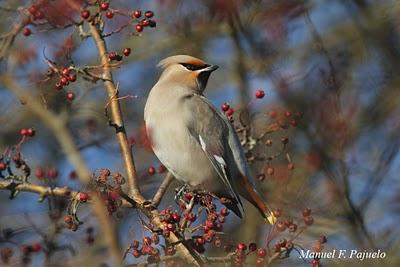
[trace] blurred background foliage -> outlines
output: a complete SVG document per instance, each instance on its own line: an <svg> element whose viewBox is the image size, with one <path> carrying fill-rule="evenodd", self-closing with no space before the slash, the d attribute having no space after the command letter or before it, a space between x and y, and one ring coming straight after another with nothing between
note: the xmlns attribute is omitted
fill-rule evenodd
<svg viewBox="0 0 400 267"><path fill-rule="evenodd" d="M388 255L384 261L330 260L321 261L327 266L399 266L400 234L398 223L400 212L399 182L400 102L399 79L400 45L400 2L396 0L282 0L278 1L212 0L197 1L193 0L122 1L112 0L110 7L127 12L135 9L154 10L157 27L136 35L132 25L106 39L110 51L120 51L129 46L133 51L114 72L114 77L119 86L121 96L129 95L135 97L122 100L127 132L135 141L133 149L141 185L145 195L150 197L161 181L163 175L148 176L147 169L151 166L158 167L159 163L147 146L143 133L143 109L147 94L158 77L157 62L167 56L178 54L194 55L221 67L212 76L205 93L217 107L228 101L238 114L242 111L249 113L255 133L276 120L287 126L287 130L271 134L274 144L266 153L273 155L278 149L281 136L289 136L290 157L296 169L288 171L285 157L270 162L275 174L255 183L272 207L281 209L284 217L300 218L303 207L312 208L315 222L298 240L301 246L308 247L323 233L329 238L325 250L351 248L385 250ZM80 79L68 88L77 95L71 105L65 99L65 93L54 89L55 80L43 81L47 68L44 55L61 65L68 66L68 54L76 66L98 65L97 53L92 39L81 39L76 27L65 27L71 17L79 21L79 14L68 8L67 0L50 1L44 15L53 25L30 26L33 33L28 37L18 34L10 48L2 52L1 73L13 76L33 93L41 95L47 107L68 116L68 125L89 167L94 171L102 168L123 171L123 165L112 127L108 127L104 112L106 94L102 84ZM8 192L2 191L0 195L0 227L3 232L7 229L20 230L12 239L17 244L41 239L35 225L55 243L73 250L61 250L51 255L37 256L32 266L40 266L45 262L54 266L95 266L108 260L102 254L101 233L97 232L95 246L86 245L84 230L86 226L97 226L89 211L82 211L83 228L75 233L63 231L54 226L65 211L65 201L52 199L39 204L35 195L23 192L14 200L8 200ZM23 155L32 168L54 166L59 172L58 178L51 181L31 179L32 183L57 185L83 189L77 180L71 180L69 174L73 170L49 130L5 88L0 87L0 152L19 142L19 129L33 126L38 134L23 146ZM233 243L254 241L263 246L268 229L255 210L248 206L248 215L241 221L232 215L225 231L227 240ZM141 238L143 234L137 211L121 211L115 216L123 248L135 238ZM21 8L29 6L30 1L0 1L1 30L6 36L20 17ZM113 19L105 19L105 32L115 30L129 19L116 13ZM292 258L275 263L282 266L309 266L293 252ZM284 113L302 112L302 118L295 127L287 123ZM265 161L252 164L255 175L263 173L267 167ZM261 88L267 94L261 101L254 98L254 91ZM163 205L175 208L171 190ZM127 257L127 263L135 262L134 257ZM269 116L271 111L277 113L277 119Z"/></svg>

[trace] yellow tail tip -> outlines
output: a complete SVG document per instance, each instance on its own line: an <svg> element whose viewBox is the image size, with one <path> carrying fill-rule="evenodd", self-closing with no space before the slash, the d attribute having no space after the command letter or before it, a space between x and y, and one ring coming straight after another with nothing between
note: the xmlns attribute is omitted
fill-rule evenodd
<svg viewBox="0 0 400 267"><path fill-rule="evenodd" d="M274 225L277 221L277 216L276 218L272 212L268 212L270 213L266 216L266 220L269 224Z"/></svg>

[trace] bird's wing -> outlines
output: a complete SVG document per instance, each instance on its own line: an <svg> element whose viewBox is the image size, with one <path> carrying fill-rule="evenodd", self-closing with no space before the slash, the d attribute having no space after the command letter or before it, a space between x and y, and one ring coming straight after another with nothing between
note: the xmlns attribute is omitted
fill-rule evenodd
<svg viewBox="0 0 400 267"><path fill-rule="evenodd" d="M253 180L239 139L232 125L204 96L193 94L184 97L191 101L186 101L188 111L191 115L188 121L188 127L193 135L199 142L204 151L216 170L219 176L227 186L231 194L237 201L243 210L243 207L238 194L239 193L257 207L263 215L266 220L271 224L276 223L276 218L255 189L253 185ZM241 177L240 179L230 176L231 169L236 170ZM237 179L234 183L231 179ZM233 183L236 189L232 186Z"/></svg>
<svg viewBox="0 0 400 267"><path fill-rule="evenodd" d="M232 178L227 163L232 156L228 155L230 152L228 139L229 131L229 122L223 118L221 114L213 107L205 97L197 94L191 94L184 97L184 104L190 115L187 120L187 126L192 136L196 139L217 173L219 177L225 185L230 195L240 206L243 210L242 204L237 192L235 190L232 185Z"/></svg>

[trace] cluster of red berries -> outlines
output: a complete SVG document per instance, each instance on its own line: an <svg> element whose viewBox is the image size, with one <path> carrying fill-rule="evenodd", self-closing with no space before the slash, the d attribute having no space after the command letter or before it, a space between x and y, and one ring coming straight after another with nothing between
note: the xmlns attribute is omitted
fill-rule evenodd
<svg viewBox="0 0 400 267"><path fill-rule="evenodd" d="M42 246L39 242L29 245L25 244L21 246L22 258L22 262L26 264L27 264L31 261L30 257L32 253L37 253L41 251L42 250Z"/></svg>
<svg viewBox="0 0 400 267"><path fill-rule="evenodd" d="M114 11L109 9L109 3L107 2L104 2L100 3L99 7L100 11L105 12L106 12L105 15L108 19L112 19L114 16Z"/></svg>
<svg viewBox="0 0 400 267"><path fill-rule="evenodd" d="M108 57L110 61L121 61L123 58L123 56L113 51L108 53ZM131 48L124 48L122 52L123 55L127 57L131 54Z"/></svg>
<svg viewBox="0 0 400 267"><path fill-rule="evenodd" d="M59 80L55 85L56 89L59 90L63 89L64 87L69 85L70 82L74 82L77 80L77 76L75 72L69 68L68 67L64 67L63 69L59 71L60 77L59 75ZM68 101L72 101L75 99L75 95L74 93L69 91L69 92L66 93L66 98Z"/></svg>
<svg viewBox="0 0 400 267"><path fill-rule="evenodd" d="M20 134L24 137L32 137L34 136L36 132L35 129L30 127L31 128L23 128L20 130Z"/></svg>
<svg viewBox="0 0 400 267"><path fill-rule="evenodd" d="M56 179L58 176L58 170L54 167L48 167L46 172L44 168L39 166L35 170L35 176L40 180L45 178L45 177L53 179Z"/></svg>
<svg viewBox="0 0 400 267"><path fill-rule="evenodd" d="M156 171L156 168L154 166L150 166L147 171L148 175L150 175L151 176L156 174L156 172L160 173L160 174L165 172L167 170L165 166L162 164L160 164L157 169Z"/></svg>
<svg viewBox="0 0 400 267"><path fill-rule="evenodd" d="M251 254L251 253L255 253L256 257L257 257L256 261L256 265L259 266L263 266L264 264L265 258L267 255L267 250L264 248L258 248L257 250L257 244L255 243L250 243L248 246L244 243L240 243L236 246L235 255L233 259L234 266L243 266L246 260L247 256Z"/></svg>
<svg viewBox="0 0 400 267"><path fill-rule="evenodd" d="M325 235L321 235L319 239L319 240L316 241L312 247L312 250L315 252L321 252L323 250L324 246L324 245L327 241L327 237ZM319 267L321 266L320 259L318 258L314 258L311 262L311 266L314 267Z"/></svg>
<svg viewBox="0 0 400 267"><path fill-rule="evenodd" d="M117 211L118 207L120 207L122 203L121 201L121 197L118 191L119 190L111 189L110 189L105 192L102 195L103 198L107 207L109 214L110 215Z"/></svg>
<svg viewBox="0 0 400 267"><path fill-rule="evenodd" d="M143 31L145 27L149 27L153 28L156 27L156 22L152 19L150 19L154 17L154 12L152 11L148 11L144 12L144 18L140 20L139 20L142 16L142 11L140 10L134 10L131 14L131 16L132 18L137 20L137 22L135 26L135 30L138 32L142 32Z"/></svg>
<svg viewBox="0 0 400 267"><path fill-rule="evenodd" d="M121 185L125 183L125 179L120 172L116 172L112 174L109 169L100 169L100 173L96 179L98 185L100 185L98 189L99 189L102 197L107 207L107 209L110 215L117 211L118 207L122 206L121 194L120 196Z"/></svg>
<svg viewBox="0 0 400 267"><path fill-rule="evenodd" d="M230 108L230 104L226 102L225 103L221 105L221 109L228 118L232 117L234 113L234 110L231 106Z"/></svg>
<svg viewBox="0 0 400 267"><path fill-rule="evenodd" d="M130 247L131 253L135 258L138 258L142 256L148 256L147 258L147 262L151 264L152 263L156 263L160 261L160 251L156 246L159 244L160 240L158 235L154 233L151 237L147 236L143 238L142 242L141 244L138 240L134 240ZM166 256L167 255L174 255L175 253L175 248L172 246L168 246L164 248Z"/></svg>
<svg viewBox="0 0 400 267"><path fill-rule="evenodd" d="M33 4L28 9L28 11L32 17L30 18L35 21L36 20L40 20L45 18L44 13L40 10L40 6Z"/></svg>
<svg viewBox="0 0 400 267"><path fill-rule="evenodd" d="M283 221L279 221L276 225L276 230L279 232L283 232L287 229L290 233L294 233L297 231L298 227L298 225L292 221L294 220L290 218ZM275 217L279 218L280 217L280 213L279 212L279 216L275 216L278 215L274 210L274 213Z"/></svg>

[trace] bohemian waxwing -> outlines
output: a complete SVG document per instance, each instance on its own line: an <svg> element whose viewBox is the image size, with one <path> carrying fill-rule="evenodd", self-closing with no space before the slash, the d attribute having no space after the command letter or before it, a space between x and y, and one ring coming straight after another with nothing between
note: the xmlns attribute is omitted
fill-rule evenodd
<svg viewBox="0 0 400 267"><path fill-rule="evenodd" d="M184 182L195 189L205 190L230 201L225 205L241 218L243 208L239 195L245 198L257 208L268 222L272 224L276 222L276 218L256 191L252 183L252 177L238 137L233 127L226 117L215 108L203 94L205 88L210 75L218 66L210 65L195 57L184 55L175 55L162 60L159 64L163 71L158 81L150 91L145 107L144 114L147 134L156 155L159 159L173 175L177 179Z"/></svg>

